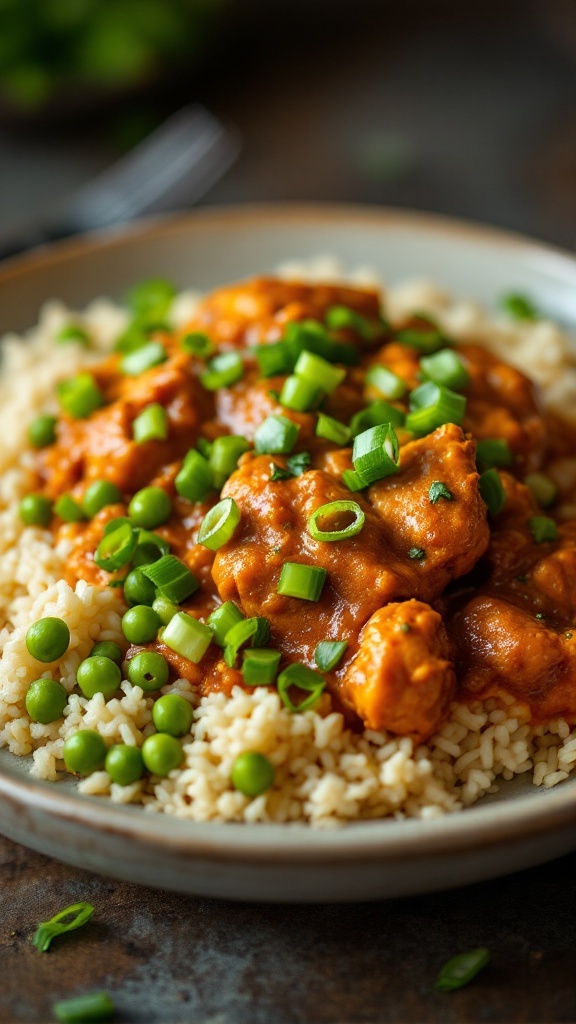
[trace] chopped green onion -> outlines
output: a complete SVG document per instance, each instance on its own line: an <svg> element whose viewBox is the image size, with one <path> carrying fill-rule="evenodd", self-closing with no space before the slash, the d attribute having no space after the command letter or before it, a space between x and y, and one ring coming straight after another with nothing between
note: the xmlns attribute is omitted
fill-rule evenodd
<svg viewBox="0 0 576 1024"><path fill-rule="evenodd" d="M317 407L323 395L322 390L316 385L310 381L303 378L293 375L286 378L279 397L280 404L285 407L294 411L304 412L309 411Z"/></svg>
<svg viewBox="0 0 576 1024"><path fill-rule="evenodd" d="M333 330L354 330L364 341L372 341L375 336L380 332L376 330L371 322L367 317L348 307L340 305L336 305L328 308L325 314L325 323Z"/></svg>
<svg viewBox="0 0 576 1024"><path fill-rule="evenodd" d="M170 550L170 544L156 533L148 530L140 529L138 532L138 538L132 561L135 567L147 565L157 561L161 557L168 554Z"/></svg>
<svg viewBox="0 0 576 1024"><path fill-rule="evenodd" d="M352 456L355 471L367 485L398 472L399 445L397 436L391 424L387 423L372 427L358 435L354 441Z"/></svg>
<svg viewBox="0 0 576 1024"><path fill-rule="evenodd" d="M436 504L441 499L449 501L455 500L452 493L442 481L433 481L429 489L428 495L431 504Z"/></svg>
<svg viewBox="0 0 576 1024"><path fill-rule="evenodd" d="M168 436L168 417L165 408L158 403L152 403L143 409L141 413L135 418L132 424L133 436L135 442L139 444L154 440L166 440Z"/></svg>
<svg viewBox="0 0 576 1024"><path fill-rule="evenodd" d="M253 350L258 364L261 375L266 378L291 372L294 366L294 360L293 355L289 347L284 340L269 344L259 345Z"/></svg>
<svg viewBox="0 0 576 1024"><path fill-rule="evenodd" d="M311 461L311 456L309 452L302 452L286 458L286 468L281 467L274 463L271 464L272 472L270 478L271 482L288 479L302 475L309 468Z"/></svg>
<svg viewBox="0 0 576 1024"><path fill-rule="evenodd" d="M54 509L54 513L65 522L73 523L82 521L87 518L80 504L68 494L64 494L55 502Z"/></svg>
<svg viewBox="0 0 576 1024"><path fill-rule="evenodd" d="M195 449L191 449L186 455L181 469L175 479L175 488L178 494L192 502L204 501L214 487L214 483L212 470L206 458Z"/></svg>
<svg viewBox="0 0 576 1024"><path fill-rule="evenodd" d="M53 1014L61 1024L89 1024L93 1022L97 1024L113 1020L116 1011L113 1001L107 992L101 991L57 1002L52 1007Z"/></svg>
<svg viewBox="0 0 576 1024"><path fill-rule="evenodd" d="M228 497L221 500L205 516L199 530L198 537L198 542L211 550L216 551L230 541L240 521L241 515L240 510L234 499Z"/></svg>
<svg viewBox="0 0 576 1024"><path fill-rule="evenodd" d="M295 365L294 371L295 375L307 381L322 391L329 394L345 379L346 371L335 367L322 357L308 351L304 350L300 355Z"/></svg>
<svg viewBox="0 0 576 1024"><path fill-rule="evenodd" d="M123 374L127 376L138 376L152 368L166 361L167 355L165 348L160 342L149 341L123 357L120 364L120 369Z"/></svg>
<svg viewBox="0 0 576 1024"><path fill-rule="evenodd" d="M556 523L552 518L541 516L534 516L527 521L534 540L538 543L547 542L556 540L558 532L558 528Z"/></svg>
<svg viewBox="0 0 576 1024"><path fill-rule="evenodd" d="M283 564L277 590L278 594L316 602L319 600L326 578L326 569L306 564L289 562Z"/></svg>
<svg viewBox="0 0 576 1024"><path fill-rule="evenodd" d="M397 374L386 367L381 365L373 365L366 374L365 381L385 398L391 400L400 400L406 393L408 388L404 380Z"/></svg>
<svg viewBox="0 0 576 1024"><path fill-rule="evenodd" d="M214 485L219 491L226 481L236 469L240 456L249 450L250 446L246 438L240 435L230 435L216 438L212 445L208 461L213 473Z"/></svg>
<svg viewBox="0 0 576 1024"><path fill-rule="evenodd" d="M321 641L317 646L314 652L314 659L317 666L322 672L327 672L333 670L339 663L348 645L347 641Z"/></svg>
<svg viewBox="0 0 576 1024"><path fill-rule="evenodd" d="M490 954L487 948L482 947L468 951L452 958L442 967L434 987L440 991L449 992L457 990L468 984L490 960Z"/></svg>
<svg viewBox="0 0 576 1024"><path fill-rule="evenodd" d="M510 466L513 461L513 456L508 443L505 439L500 438L482 440L477 443L476 456L477 463L481 471L495 467L500 468L504 468Z"/></svg>
<svg viewBox="0 0 576 1024"><path fill-rule="evenodd" d="M362 530L365 519L365 514L359 505L351 500L338 500L320 506L308 519L308 531L313 538L318 541L331 542L346 540L356 535ZM349 521L351 516L353 520L346 525L338 526L343 518ZM332 524L332 529L322 528Z"/></svg>
<svg viewBox="0 0 576 1024"><path fill-rule="evenodd" d="M493 515L498 515L503 509L506 502L506 494L498 472L496 468L492 468L482 473L479 479L479 488L481 497L487 506L489 511Z"/></svg>
<svg viewBox="0 0 576 1024"><path fill-rule="evenodd" d="M103 405L104 397L93 376L89 373L82 373L76 376L60 382L57 386L57 395L62 408L71 418L82 419L86 418Z"/></svg>
<svg viewBox="0 0 576 1024"><path fill-rule="evenodd" d="M283 670L278 678L277 686L279 694L284 705L292 712L302 712L310 708L316 703L326 686L326 682L319 674L300 663L293 663ZM296 705L289 696L290 687L295 687L307 692L311 695Z"/></svg>
<svg viewBox="0 0 576 1024"><path fill-rule="evenodd" d="M533 321L538 319L538 311L531 299L524 295L516 293L512 293L503 297L501 301L502 308L511 316L516 320L527 321Z"/></svg>
<svg viewBox="0 0 576 1024"><path fill-rule="evenodd" d="M127 303L134 314L139 317L161 319L166 316L169 311L177 290L173 282L163 278L151 278L138 283L128 293L126 297Z"/></svg>
<svg viewBox="0 0 576 1024"><path fill-rule="evenodd" d="M213 442L205 438L201 437L197 440L196 448L208 461L212 450Z"/></svg>
<svg viewBox="0 0 576 1024"><path fill-rule="evenodd" d="M162 643L178 654L195 664L199 663L206 652L213 638L213 633L211 628L184 612L178 612L165 627L162 634Z"/></svg>
<svg viewBox="0 0 576 1024"><path fill-rule="evenodd" d="M390 424L394 427L400 427L404 426L405 420L405 415L403 411L398 409L394 406L382 400L377 400L353 416L350 425L351 435L354 437L368 428L383 424Z"/></svg>
<svg viewBox="0 0 576 1024"><path fill-rule="evenodd" d="M241 355L233 351L223 353L217 356L209 363L206 371L200 375L200 381L203 387L212 391L231 386L242 378L244 371L244 367Z"/></svg>
<svg viewBox="0 0 576 1024"><path fill-rule="evenodd" d="M279 415L273 415L268 417L260 424L255 433L254 438L255 449L258 454L289 454L296 443L300 427L287 417Z"/></svg>
<svg viewBox="0 0 576 1024"><path fill-rule="evenodd" d="M46 447L52 444L56 441L56 433L57 417L46 414L38 415L29 425L28 430L28 440L33 447L39 449Z"/></svg>
<svg viewBox="0 0 576 1024"><path fill-rule="evenodd" d="M305 350L321 356L330 362L353 366L359 362L360 354L356 346L334 340L324 326L314 319L288 323L285 329L284 340L290 352L291 351L294 364L301 352Z"/></svg>
<svg viewBox="0 0 576 1024"><path fill-rule="evenodd" d="M138 542L138 532L128 518L117 518L110 521L105 527L103 537L94 555L94 561L98 567L108 571L115 571L128 563L132 558Z"/></svg>
<svg viewBox="0 0 576 1024"><path fill-rule="evenodd" d="M342 474L342 479L347 488L352 492L356 492L365 488L367 485L363 478L354 470L345 470Z"/></svg>
<svg viewBox="0 0 576 1024"><path fill-rule="evenodd" d="M132 352L147 344L150 339L149 332L145 326L135 321L133 321L117 339L114 346L114 351L118 353L125 354Z"/></svg>
<svg viewBox="0 0 576 1024"><path fill-rule="evenodd" d="M167 554L151 564L142 568L142 573L152 582L163 597L176 604L180 604L194 593L200 586L199 582L192 572L175 556Z"/></svg>
<svg viewBox="0 0 576 1024"><path fill-rule="evenodd" d="M426 353L431 353L436 351L446 344L446 340L436 325L426 317L416 313L414 317L426 322L427 326L423 328L417 328L413 327L401 330L396 333L396 341L402 344L408 345Z"/></svg>
<svg viewBox="0 0 576 1024"><path fill-rule="evenodd" d="M203 360L207 359L215 351L215 347L209 336L203 332L192 332L185 335L180 341L180 345L184 352L188 354L193 355Z"/></svg>
<svg viewBox="0 0 576 1024"><path fill-rule="evenodd" d="M442 386L427 381L411 392L410 397L410 411L406 417L405 425L406 429L420 435L428 434L445 423L461 424L466 408L466 398Z"/></svg>
<svg viewBox="0 0 576 1024"><path fill-rule="evenodd" d="M316 428L316 435L325 439L333 442L341 446L345 446L351 438L351 432L350 428L340 421L325 414L319 412Z"/></svg>
<svg viewBox="0 0 576 1024"><path fill-rule="evenodd" d="M265 648L254 648L244 652L242 670L244 684L248 686L271 685L275 682L281 658L281 653Z"/></svg>
<svg viewBox="0 0 576 1024"><path fill-rule="evenodd" d="M539 473L530 473L524 479L524 484L528 486L539 505L543 507L548 507L555 502L557 495L557 487L551 479L543 474Z"/></svg>
<svg viewBox="0 0 576 1024"><path fill-rule="evenodd" d="M421 373L425 379L454 390L460 390L470 385L470 376L457 353L448 347L433 354L421 357L419 364Z"/></svg>
<svg viewBox="0 0 576 1024"><path fill-rule="evenodd" d="M413 560L420 561L424 560L426 556L425 550L421 548L417 547L411 547L408 552L409 558Z"/></svg>
<svg viewBox="0 0 576 1024"><path fill-rule="evenodd" d="M262 617L251 617L237 622L226 632L225 641L224 660L229 667L234 667L238 653L241 647L250 640L252 648L259 648L265 646L270 640L270 628L268 620Z"/></svg>
<svg viewBox="0 0 576 1024"><path fill-rule="evenodd" d="M32 944L41 952L46 952L49 948L53 939L58 936L77 929L87 923L94 913L94 908L89 902L79 902L64 909L55 915L48 921L39 924L32 940Z"/></svg>
<svg viewBox="0 0 576 1024"><path fill-rule="evenodd" d="M157 596L152 603L152 609L155 611L163 625L167 625L171 620L180 610L178 606L162 596Z"/></svg>
<svg viewBox="0 0 576 1024"><path fill-rule="evenodd" d="M234 625L244 620L244 616L235 603L231 601L227 601L214 610L207 619L207 623L212 629L214 633L214 642L224 648L227 633L231 630Z"/></svg>
<svg viewBox="0 0 576 1024"><path fill-rule="evenodd" d="M68 324L60 329L55 336L55 340L57 344L74 343L82 344L85 348L89 346L90 338L86 330L78 324Z"/></svg>

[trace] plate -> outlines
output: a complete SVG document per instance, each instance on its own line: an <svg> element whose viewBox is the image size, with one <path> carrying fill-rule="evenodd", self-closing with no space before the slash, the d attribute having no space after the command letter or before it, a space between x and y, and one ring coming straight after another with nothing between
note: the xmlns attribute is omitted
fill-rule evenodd
<svg viewBox="0 0 576 1024"><path fill-rule="evenodd" d="M70 783L52 784L35 781L28 774L26 762L0 750L0 831L11 839L72 864L131 881L184 892L229 898L277 901L348 901L413 894L478 881L540 863L576 848L576 777L548 791L533 788L529 776L502 784L500 792L464 812L431 821L406 820L356 823L337 830L317 830L304 826L189 823L81 796ZM576 324L576 259L557 250L500 231L414 213L378 209L289 205L214 209L65 242L9 261L0 270L0 331L25 329L36 321L40 304L54 296L77 308L99 294L118 297L139 278L162 275L173 278L180 286L206 289L256 273L268 272L283 261L331 254L347 268L370 266L390 284L409 277L426 276L448 290L493 305L504 291L527 291L546 314L568 323Z"/></svg>

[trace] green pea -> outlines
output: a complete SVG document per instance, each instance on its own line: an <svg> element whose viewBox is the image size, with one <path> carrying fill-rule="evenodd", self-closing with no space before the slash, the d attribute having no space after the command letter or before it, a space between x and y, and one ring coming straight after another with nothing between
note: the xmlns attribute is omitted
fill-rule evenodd
<svg viewBox="0 0 576 1024"><path fill-rule="evenodd" d="M141 778L144 768L142 754L139 748L123 744L111 746L105 758L105 768L114 783L124 786L129 785Z"/></svg>
<svg viewBox="0 0 576 1024"><path fill-rule="evenodd" d="M109 658L100 656L91 656L81 663L77 672L77 683L85 697L91 698L97 693L101 693L107 698L112 696L120 686L121 678L121 671L118 665Z"/></svg>
<svg viewBox="0 0 576 1024"><path fill-rule="evenodd" d="M30 684L25 699L26 709L30 718L35 722L43 724L48 724L62 717L68 698L67 692L62 684L52 679L38 679Z"/></svg>
<svg viewBox="0 0 576 1024"><path fill-rule="evenodd" d="M144 574L141 569L136 568L127 574L123 587L124 598L127 604L133 606L138 604L151 606L155 599L156 593L156 589L153 583Z"/></svg>
<svg viewBox="0 0 576 1024"><path fill-rule="evenodd" d="M183 758L183 753L181 745L177 739L165 733L157 733L147 738L144 742L142 749L142 755L145 767L153 774L159 776L166 776L173 770L179 767Z"/></svg>
<svg viewBox="0 0 576 1024"><path fill-rule="evenodd" d="M107 658L121 665L124 657L121 647L116 643L108 641L101 641L94 644L90 653L90 657L94 657L98 656Z"/></svg>
<svg viewBox="0 0 576 1024"><path fill-rule="evenodd" d="M28 438L31 445L39 450L52 444L56 441L56 430L57 418L52 415L45 414L37 416L29 425L28 430Z"/></svg>
<svg viewBox="0 0 576 1024"><path fill-rule="evenodd" d="M26 634L26 644L29 654L38 661L45 663L51 663L62 657L67 651L70 641L70 632L68 626L62 619L55 617L44 617L33 623L29 628Z"/></svg>
<svg viewBox="0 0 576 1024"><path fill-rule="evenodd" d="M97 732L90 730L81 730L68 737L64 744L63 753L66 770L81 775L88 775L104 766L107 748L103 737Z"/></svg>
<svg viewBox="0 0 576 1024"><path fill-rule="evenodd" d="M122 628L125 638L132 644L138 645L152 642L156 637L161 624L159 617L153 609L145 605L135 605L126 612L122 620Z"/></svg>
<svg viewBox="0 0 576 1024"><path fill-rule="evenodd" d="M121 491L114 483L104 480L96 480L87 489L83 497L82 506L87 516L92 518L106 506L117 504L123 502L123 496Z"/></svg>
<svg viewBox="0 0 576 1024"><path fill-rule="evenodd" d="M274 768L268 759L262 754L255 752L245 752L237 757L232 767L231 778L232 783L236 789L248 797L253 798L261 794L270 788L274 782L275 774Z"/></svg>
<svg viewBox="0 0 576 1024"><path fill-rule="evenodd" d="M169 677L169 665L165 658L159 653L150 651L144 651L135 655L128 663L127 675L130 682L134 685L140 686L143 691L150 692L157 690L166 685Z"/></svg>
<svg viewBox="0 0 576 1024"><path fill-rule="evenodd" d="M128 509L129 516L137 526L147 530L152 530L164 523L170 516L172 509L172 503L168 494L161 487L146 487L137 492L131 500Z"/></svg>
<svg viewBox="0 0 576 1024"><path fill-rule="evenodd" d="M176 737L185 736L190 730L193 718L193 710L189 702L178 694L172 693L160 697L155 703L153 709L153 722L159 733L166 733Z"/></svg>
<svg viewBox="0 0 576 1024"><path fill-rule="evenodd" d="M19 505L19 515L26 526L49 526L52 518L52 502L47 497L37 494L29 494L22 499Z"/></svg>

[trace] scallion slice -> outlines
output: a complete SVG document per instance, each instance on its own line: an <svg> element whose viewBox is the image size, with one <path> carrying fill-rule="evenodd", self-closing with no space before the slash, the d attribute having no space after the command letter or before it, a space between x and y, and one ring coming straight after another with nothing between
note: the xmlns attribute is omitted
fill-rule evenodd
<svg viewBox="0 0 576 1024"><path fill-rule="evenodd" d="M396 335L396 339L399 343L407 345L420 350L425 353L431 353L436 351L446 344L446 340L436 325L426 317L420 314L414 314L415 318L424 321L426 325L422 328L416 327L412 327L398 331Z"/></svg>
<svg viewBox="0 0 576 1024"><path fill-rule="evenodd" d="M54 513L65 522L72 523L80 522L86 520L87 518L80 504L67 493L58 498L54 505Z"/></svg>
<svg viewBox="0 0 576 1024"><path fill-rule="evenodd" d="M314 650L314 659L317 666L322 672L327 672L333 670L339 663L348 645L347 641L321 641Z"/></svg>
<svg viewBox="0 0 576 1024"><path fill-rule="evenodd" d="M489 512L493 515L498 515L502 510L506 502L506 494L498 472L496 468L492 468L482 473L479 479L479 488L481 496L488 508Z"/></svg>
<svg viewBox="0 0 576 1024"><path fill-rule="evenodd" d="M284 705L292 712L302 712L311 708L318 700L326 686L326 681L315 671L300 663L293 663L281 672L278 678L277 685L278 692ZM289 695L289 691L293 686L311 694L302 700L298 704L294 703Z"/></svg>
<svg viewBox="0 0 576 1024"><path fill-rule="evenodd" d="M277 588L277 592L282 595L298 598L315 602L319 600L327 575L324 568L301 563L287 562L283 564Z"/></svg>
<svg viewBox="0 0 576 1024"><path fill-rule="evenodd" d="M178 612L165 627L162 634L162 643L178 654L195 664L199 663L208 649L213 637L213 633L211 628L184 612Z"/></svg>
<svg viewBox="0 0 576 1024"><path fill-rule="evenodd" d="M529 487L534 497L540 506L547 508L555 502L557 495L557 488L554 482L548 477L540 473L530 473L524 479L524 484Z"/></svg>
<svg viewBox="0 0 576 1024"><path fill-rule="evenodd" d="M187 454L180 470L175 479L175 488L178 494L190 501L204 501L214 486L213 472L206 458L195 449L191 449Z"/></svg>
<svg viewBox="0 0 576 1024"><path fill-rule="evenodd" d="M120 364L120 369L123 374L127 376L138 376L158 365L166 361L167 355L165 348L160 342L150 341L124 356Z"/></svg>
<svg viewBox="0 0 576 1024"><path fill-rule="evenodd" d="M421 373L425 379L454 390L460 390L468 386L470 382L470 376L456 352L449 348L445 348L433 354L421 357L419 365Z"/></svg>
<svg viewBox="0 0 576 1024"><path fill-rule="evenodd" d="M358 435L354 441L352 456L355 471L368 485L398 471L399 446L398 439L392 425L388 423L372 427Z"/></svg>
<svg viewBox="0 0 576 1024"><path fill-rule="evenodd" d="M535 305L530 298L525 295L517 293L512 293L503 297L501 301L502 308L512 317L517 320L524 321L533 321L538 319L538 311Z"/></svg>
<svg viewBox="0 0 576 1024"><path fill-rule="evenodd" d="M175 555L167 554L156 561L142 568L142 572L155 586L162 596L176 604L180 604L198 590L200 583L191 571Z"/></svg>
<svg viewBox="0 0 576 1024"><path fill-rule="evenodd" d="M291 352L294 364L301 352L305 350L321 356L330 362L351 366L356 365L360 359L360 353L355 345L339 342L334 339L322 324L317 321L309 319L288 323L285 329L284 340L290 352Z"/></svg>
<svg viewBox="0 0 576 1024"><path fill-rule="evenodd" d="M408 555L410 559L417 561L422 561L426 558L426 553L424 549L417 547L411 547L408 551Z"/></svg>
<svg viewBox="0 0 576 1024"><path fill-rule="evenodd" d="M236 470L239 457L249 450L250 446L246 438L240 435L230 435L216 438L212 443L208 461L213 474L214 485L219 491L228 478Z"/></svg>
<svg viewBox="0 0 576 1024"><path fill-rule="evenodd" d="M556 540L558 533L558 528L556 523L552 518L541 516L533 516L528 521L529 529L534 539L537 543L548 542Z"/></svg>
<svg viewBox="0 0 576 1024"><path fill-rule="evenodd" d="M180 345L183 351L200 359L205 360L214 353L215 347L209 336L203 332L190 332L181 338Z"/></svg>
<svg viewBox="0 0 576 1024"><path fill-rule="evenodd" d="M382 424L390 424L394 427L403 427L405 422L405 415L403 411L398 409L394 406L382 400L377 400L353 416L350 425L351 435L354 437L369 428Z"/></svg>
<svg viewBox="0 0 576 1024"><path fill-rule="evenodd" d="M361 477L359 473L354 470L345 470L342 474L342 479L344 483L350 491L355 492L364 489L367 485L366 481Z"/></svg>
<svg viewBox="0 0 576 1024"><path fill-rule="evenodd" d="M373 365L366 374L365 381L386 399L393 400L398 400L405 396L408 389L407 384L399 375L382 365Z"/></svg>
<svg viewBox="0 0 576 1024"><path fill-rule="evenodd" d="M88 1024L92 1022L99 1024L113 1020L116 1010L110 995L105 991L95 992L54 1003L52 1012L60 1024Z"/></svg>
<svg viewBox="0 0 576 1024"><path fill-rule="evenodd" d="M141 413L135 418L132 424L133 437L135 442L139 444L154 440L166 440L168 436L168 417L165 408L158 403L152 403L143 409Z"/></svg>
<svg viewBox="0 0 576 1024"><path fill-rule="evenodd" d="M270 628L268 620L262 617L250 617L234 624L226 633L225 640L224 660L229 667L234 667L240 648L250 640L252 647L257 648L264 647L270 640Z"/></svg>
<svg viewBox="0 0 576 1024"><path fill-rule="evenodd" d="M163 556L168 554L170 550L170 546L168 542L155 532L141 529L138 532L138 538L137 543L132 560L134 567L139 567L153 563Z"/></svg>
<svg viewBox="0 0 576 1024"><path fill-rule="evenodd" d="M203 387L212 391L231 386L242 378L244 371L244 367L241 355L233 351L223 353L217 356L209 363L206 371L200 375L200 381Z"/></svg>
<svg viewBox="0 0 576 1024"><path fill-rule="evenodd" d="M80 902L67 907L59 912L48 921L39 924L32 940L32 944L41 952L47 952L53 939L58 936L80 928L89 921L94 912L94 908L89 902Z"/></svg>
<svg viewBox="0 0 576 1024"><path fill-rule="evenodd" d="M460 989L469 983L490 960L490 953L487 948L482 947L457 955L444 964L433 987L439 991L450 992Z"/></svg>
<svg viewBox="0 0 576 1024"><path fill-rule="evenodd" d="M348 307L341 305L336 305L328 308L325 315L325 323L333 330L354 330L364 341L372 341L381 331L377 330L366 316Z"/></svg>
<svg viewBox="0 0 576 1024"><path fill-rule="evenodd" d="M466 398L449 389L431 382L426 382L411 392L410 397L410 412L406 415L405 425L406 429L420 436L430 433L438 427L446 423L461 424L466 408Z"/></svg>
<svg viewBox="0 0 576 1024"><path fill-rule="evenodd" d="M212 629L214 633L214 642L224 648L227 634L234 625L244 620L244 616L235 603L231 601L227 601L214 610L207 619L207 623Z"/></svg>
<svg viewBox="0 0 576 1024"><path fill-rule="evenodd" d="M311 381L295 375L292 375L286 378L279 397L279 401L282 406L294 411L305 412L317 408L323 396L322 390L315 384Z"/></svg>
<svg viewBox="0 0 576 1024"><path fill-rule="evenodd" d="M94 555L94 561L98 567L110 572L117 570L128 563L132 558L138 542L138 531L128 518L117 518L112 520L106 525L102 539Z"/></svg>
<svg viewBox="0 0 576 1024"><path fill-rule="evenodd" d="M133 286L126 296L126 301L133 313L137 316L145 319L147 323L151 317L157 320L166 316L169 310L177 291L175 284L170 280L163 278L150 278L142 281Z"/></svg>
<svg viewBox="0 0 576 1024"><path fill-rule="evenodd" d="M259 366L260 374L266 378L291 372L294 366L294 358L289 346L283 341L273 343L264 345L258 345L253 351Z"/></svg>
<svg viewBox="0 0 576 1024"><path fill-rule="evenodd" d="M85 347L89 347L90 339L88 332L83 327L78 324L71 323L62 327L57 333L54 340L59 344L76 343L83 345Z"/></svg>
<svg viewBox="0 0 576 1024"><path fill-rule="evenodd" d="M242 670L244 684L248 686L271 685L275 682L281 658L281 653L265 648L255 648L244 651Z"/></svg>
<svg viewBox="0 0 576 1024"><path fill-rule="evenodd" d="M293 449L299 434L299 426L288 418L280 415L273 415L268 417L260 424L255 433L254 438L255 449L258 454L289 454Z"/></svg>
<svg viewBox="0 0 576 1024"><path fill-rule="evenodd" d="M71 417L77 419L85 419L104 404L104 397L93 376L89 373L82 373L76 376L60 382L57 386L57 394L62 409Z"/></svg>
<svg viewBox="0 0 576 1024"><path fill-rule="evenodd" d="M362 530L365 520L365 514L359 505L351 500L337 500L321 506L309 517L307 527L310 534L316 541L334 542L348 539L356 535ZM338 525L345 521L345 525Z"/></svg>
<svg viewBox="0 0 576 1024"><path fill-rule="evenodd" d="M273 482L280 480L284 480L300 476L308 470L311 462L311 456L309 452L301 452L286 458L286 468L278 466L275 462L271 462L271 471L270 481Z"/></svg>
<svg viewBox="0 0 576 1024"><path fill-rule="evenodd" d="M339 420L319 412L316 427L316 435L325 439L333 442L341 446L345 446L351 438L351 429Z"/></svg>
<svg viewBox="0 0 576 1024"><path fill-rule="evenodd" d="M436 504L441 499L449 501L455 500L452 493L442 481L433 481L428 492L429 499L431 504Z"/></svg>
<svg viewBox="0 0 576 1024"><path fill-rule="evenodd" d="M230 541L240 521L241 515L240 510L234 499L227 497L218 502L205 516L199 530L198 537L198 542L214 552Z"/></svg>
<svg viewBox="0 0 576 1024"><path fill-rule="evenodd" d="M295 365L294 371L295 375L309 382L322 391L329 394L337 388L340 383L345 379L346 371L336 367L319 355L304 350L300 355Z"/></svg>
<svg viewBox="0 0 576 1024"><path fill-rule="evenodd" d="M476 456L476 461L481 472L491 468L504 468L510 466L513 461L513 455L508 443L504 438L495 438L482 440L477 443Z"/></svg>

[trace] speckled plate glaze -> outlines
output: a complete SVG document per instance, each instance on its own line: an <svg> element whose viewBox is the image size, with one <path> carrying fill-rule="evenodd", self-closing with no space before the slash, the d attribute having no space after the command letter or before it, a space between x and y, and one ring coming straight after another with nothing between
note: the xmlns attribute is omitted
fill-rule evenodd
<svg viewBox="0 0 576 1024"><path fill-rule="evenodd" d="M351 825L338 830L322 831L300 826L198 824L184 822L78 795L70 781L54 785L31 780L26 762L0 750L0 830L10 838L63 861L134 882L186 892L229 898L275 901L345 901L398 896L465 884L541 863L576 847L576 777L549 791L535 790L526 776L502 785L500 793L461 813L429 822L392 820ZM78 308L99 294L117 296L141 277L161 275L172 277L183 287L209 288L255 273L268 272L282 261L334 254L347 268L369 265L391 284L407 277L427 277L456 294L474 297L490 307L504 291L528 291L546 315L576 325L576 259L559 251L497 230L407 212L375 209L289 205L213 209L47 247L4 264L0 269L0 331L25 329L36 321L40 304L55 296Z"/></svg>

